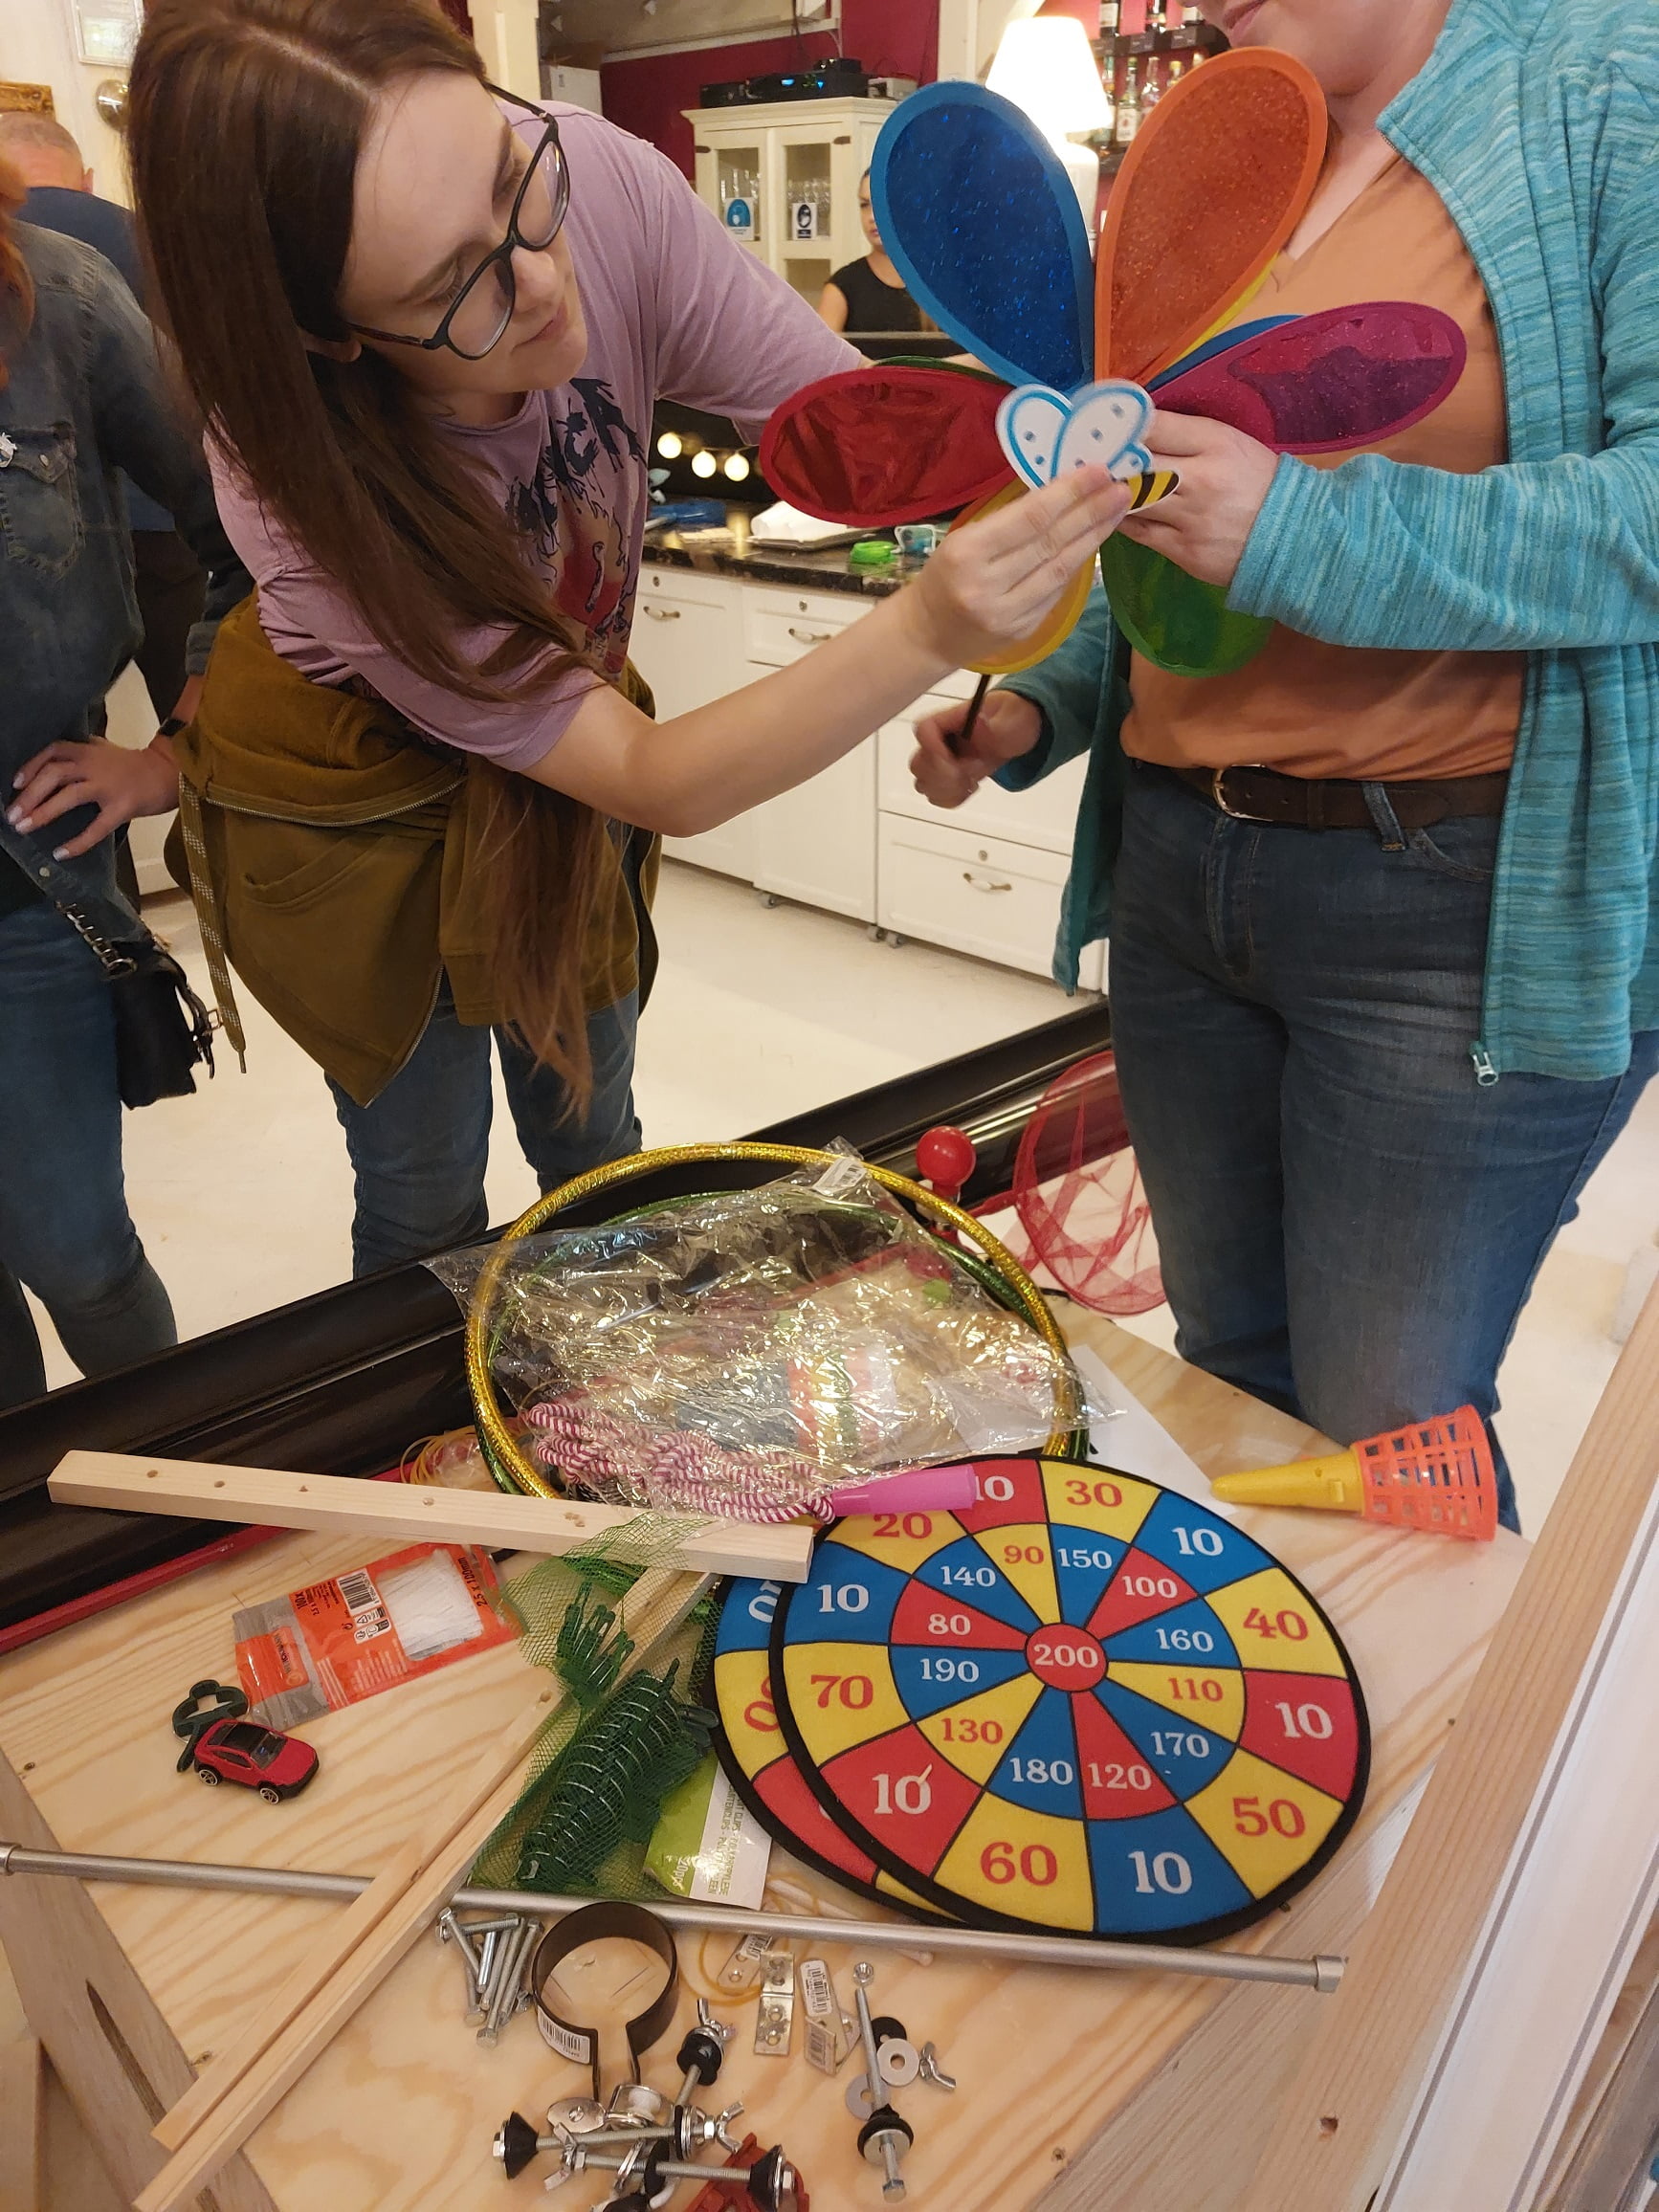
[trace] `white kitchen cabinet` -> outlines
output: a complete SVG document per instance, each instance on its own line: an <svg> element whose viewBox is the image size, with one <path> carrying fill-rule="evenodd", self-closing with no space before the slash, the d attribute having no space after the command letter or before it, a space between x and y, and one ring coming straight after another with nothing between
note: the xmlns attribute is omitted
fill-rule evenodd
<svg viewBox="0 0 1659 2212"><path fill-rule="evenodd" d="M666 720L722 697L743 681L743 647L738 586L696 573L647 566L642 571L630 649L631 659L653 692L658 719ZM741 815L700 836L664 840L664 851L675 857L748 881L753 880L755 855L752 815Z"/></svg>
<svg viewBox="0 0 1659 2212"><path fill-rule="evenodd" d="M939 815L932 824L883 814L879 830L879 924L893 931L1042 975L1050 973L1060 896L1068 872L1067 855L1008 841L979 837L955 826L950 815Z"/></svg>
<svg viewBox="0 0 1659 2212"><path fill-rule="evenodd" d="M805 784L765 803L751 813L755 854L754 882L759 890L873 923L876 918L876 748L868 741ZM846 594L800 592L746 586L741 588L744 637L749 659L746 675L752 680L798 660L869 611L871 603Z"/></svg>
<svg viewBox="0 0 1659 2212"><path fill-rule="evenodd" d="M697 191L729 232L814 304L832 271L867 254L857 206L858 183L870 163L876 137L896 103L865 97L681 111L694 131Z"/></svg>
<svg viewBox="0 0 1659 2212"><path fill-rule="evenodd" d="M877 800L884 815L907 816L920 822L941 823L968 831L1069 853L1088 766L1081 756L1024 792L1008 792L991 781L984 784L961 808L939 810L917 791L908 764L915 750L914 724L928 715L960 703L945 697L930 696L920 699L901 717L884 725L877 738Z"/></svg>
<svg viewBox="0 0 1659 2212"><path fill-rule="evenodd" d="M752 882L762 891L1037 974L1049 974L1086 764L1078 760L1024 794L986 785L962 809L941 812L916 794L908 770L916 719L971 696L976 678L956 671L868 741L818 776L707 836L664 842L670 854ZM642 577L631 652L665 718L708 702L793 662L871 611L876 601L860 595L766 585L648 564ZM1103 947L1096 943L1082 955L1080 987L1102 988Z"/></svg>

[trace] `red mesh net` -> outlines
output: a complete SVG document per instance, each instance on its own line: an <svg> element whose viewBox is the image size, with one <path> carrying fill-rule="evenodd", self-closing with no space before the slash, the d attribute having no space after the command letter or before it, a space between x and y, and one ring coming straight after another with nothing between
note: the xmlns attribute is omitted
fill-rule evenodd
<svg viewBox="0 0 1659 2212"><path fill-rule="evenodd" d="M1477 1540L1491 1540L1496 1529L1496 1478L1485 1424L1475 1407L1466 1405L1450 1414L1416 1423L1359 1442L1351 1448L1363 1476L1366 1518Z"/></svg>
<svg viewBox="0 0 1659 2212"><path fill-rule="evenodd" d="M1094 1311L1118 1315L1145 1312L1164 1301L1149 1208L1129 1144L1113 1054L1109 1051L1075 1064L1051 1085L1025 1130L1017 1157L1012 1192L1018 1218L1030 1249L1028 1263L1037 1262L1071 1298Z"/></svg>

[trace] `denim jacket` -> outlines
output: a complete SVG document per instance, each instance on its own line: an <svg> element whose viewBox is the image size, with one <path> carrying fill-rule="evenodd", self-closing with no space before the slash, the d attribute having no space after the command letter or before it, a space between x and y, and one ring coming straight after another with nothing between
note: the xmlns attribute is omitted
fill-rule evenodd
<svg viewBox="0 0 1659 2212"><path fill-rule="evenodd" d="M118 274L101 255L76 240L20 223L12 231L35 286L34 319L23 335L13 299L0 306L0 345L10 375L0 393L0 790L9 800L14 775L26 761L52 741L86 736L89 713L129 660L143 635L134 594L126 511L117 474L122 470L168 510L210 575L205 613L189 640L188 666L200 674L219 620L252 586L220 526L199 444L185 428L166 390L151 327ZM113 887L113 853L107 838L90 853L60 865L90 898L102 898ZM39 876L51 866L51 850L83 827L90 814L77 812L55 821L38 841Z"/></svg>

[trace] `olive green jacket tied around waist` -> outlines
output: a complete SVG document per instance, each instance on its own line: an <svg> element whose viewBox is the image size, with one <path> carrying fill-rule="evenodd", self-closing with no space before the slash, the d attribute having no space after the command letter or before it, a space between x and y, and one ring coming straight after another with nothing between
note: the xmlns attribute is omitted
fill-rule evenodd
<svg viewBox="0 0 1659 2212"><path fill-rule="evenodd" d="M220 625L197 715L174 742L181 772L180 830L228 1034L240 1047L218 946L251 994L310 1056L361 1105L370 1102L406 1062L426 1029L446 973L460 1022L486 1027L505 1020L491 970L484 840L491 773L480 760L430 741L381 700L309 681L269 646L251 596ZM602 882L584 949L584 984L590 1011L649 986L656 962L648 912L658 871L658 840L613 824L609 878ZM630 666L621 688L650 713L651 693ZM167 854L175 878L186 880L174 841Z"/></svg>

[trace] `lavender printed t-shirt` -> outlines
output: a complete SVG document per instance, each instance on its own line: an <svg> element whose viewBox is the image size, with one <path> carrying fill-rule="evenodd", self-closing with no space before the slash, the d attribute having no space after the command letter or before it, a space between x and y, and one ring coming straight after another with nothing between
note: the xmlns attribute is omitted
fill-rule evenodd
<svg viewBox="0 0 1659 2212"><path fill-rule="evenodd" d="M561 609L587 633L608 672L619 672L627 655L649 499L647 446L657 396L733 417L745 439L755 439L773 409L804 385L863 362L787 284L728 237L665 156L587 111L552 102L569 166L572 192L566 229L589 342L582 371L557 389L530 392L511 420L485 428L447 426L496 481ZM529 707L465 700L412 675L367 631L350 600L267 515L246 480L210 438L207 446L224 529L256 584L261 623L275 650L310 679L329 685L358 675L426 734L520 770L534 765L556 744L584 696L602 679L581 669ZM482 630L468 636L469 656L481 661L500 635ZM529 118L514 127L533 143L542 127Z"/></svg>

